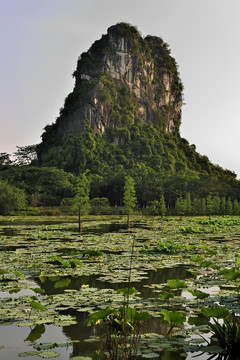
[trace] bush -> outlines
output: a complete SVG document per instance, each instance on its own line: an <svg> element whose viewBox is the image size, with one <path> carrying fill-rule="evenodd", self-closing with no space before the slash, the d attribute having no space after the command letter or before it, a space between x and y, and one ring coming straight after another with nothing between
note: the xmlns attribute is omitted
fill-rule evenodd
<svg viewBox="0 0 240 360"><path fill-rule="evenodd" d="M18 210L24 209L26 206L26 198L24 190L16 188L16 187L9 185L7 181L1 180L0 181L0 215L9 215L15 211Z"/></svg>

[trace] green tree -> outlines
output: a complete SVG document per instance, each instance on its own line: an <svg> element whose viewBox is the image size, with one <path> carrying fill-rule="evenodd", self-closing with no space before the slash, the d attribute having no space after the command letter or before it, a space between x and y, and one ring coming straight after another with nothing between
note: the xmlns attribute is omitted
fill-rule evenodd
<svg viewBox="0 0 240 360"><path fill-rule="evenodd" d="M201 211L204 216L206 213L206 200L207 199L203 198L201 200Z"/></svg>
<svg viewBox="0 0 240 360"><path fill-rule="evenodd" d="M24 190L20 189L17 188L8 184L8 182L0 179L0 214L3 215L9 215L13 212L17 210L20 210L26 207L26 198Z"/></svg>
<svg viewBox="0 0 240 360"><path fill-rule="evenodd" d="M11 165L12 163L11 158L10 160L10 155L8 153L4 152L5 153L0 153L0 165Z"/></svg>
<svg viewBox="0 0 240 360"><path fill-rule="evenodd" d="M218 214L222 211L220 210L221 208L221 200L219 196L214 196L212 200L213 204L212 203L213 207L213 210L214 214Z"/></svg>
<svg viewBox="0 0 240 360"><path fill-rule="evenodd" d="M78 213L78 229L81 234L82 231L82 215L86 215L88 212L90 208L89 194L90 190L90 182L85 171L78 179L75 188L75 195L73 199L73 210L76 210Z"/></svg>
<svg viewBox="0 0 240 360"><path fill-rule="evenodd" d="M214 204L213 199L211 195L208 195L206 199L206 212L209 217L209 220L211 216L214 212Z"/></svg>
<svg viewBox="0 0 240 360"><path fill-rule="evenodd" d="M186 199L181 196L179 197L178 197L176 201L175 208L177 215L183 216L182 215L186 214L187 208L187 204Z"/></svg>
<svg viewBox="0 0 240 360"><path fill-rule="evenodd" d="M233 207L232 202L230 198L228 198L226 205L226 211L228 215L231 215L233 211Z"/></svg>
<svg viewBox="0 0 240 360"><path fill-rule="evenodd" d="M186 196L186 209L187 215L190 215L192 211L191 196L192 195L188 192Z"/></svg>
<svg viewBox="0 0 240 360"><path fill-rule="evenodd" d="M222 197L221 200L221 206L220 207L221 213L223 216L226 212L226 201L225 197Z"/></svg>
<svg viewBox="0 0 240 360"><path fill-rule="evenodd" d="M240 207L239 208L239 203L237 199L235 199L233 203L233 214L235 215L239 215Z"/></svg>
<svg viewBox="0 0 240 360"><path fill-rule="evenodd" d="M130 215L132 214L137 202L137 199L135 189L135 183L133 178L129 176L126 176L125 179L124 192L123 199L124 207L126 208L128 217L127 224L129 230L130 227Z"/></svg>
<svg viewBox="0 0 240 360"><path fill-rule="evenodd" d="M159 212L162 218L166 213L167 209L164 197L164 196L163 194L160 198L159 203Z"/></svg>
<svg viewBox="0 0 240 360"><path fill-rule="evenodd" d="M19 166L27 165L31 164L34 160L38 160L37 159L36 145L29 145L27 146L23 146L21 147L17 146L17 151L13 153L15 160L15 164Z"/></svg>

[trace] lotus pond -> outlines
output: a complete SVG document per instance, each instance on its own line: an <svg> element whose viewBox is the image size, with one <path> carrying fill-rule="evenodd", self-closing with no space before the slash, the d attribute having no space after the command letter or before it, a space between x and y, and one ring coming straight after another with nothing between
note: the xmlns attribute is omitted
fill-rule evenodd
<svg viewBox="0 0 240 360"><path fill-rule="evenodd" d="M142 324L140 343L138 349L138 358L171 360L192 359L206 360L216 354L223 354L222 349L211 341L212 335L209 322L223 317L222 311L232 311L240 315L239 279L240 275L240 217L215 217L210 220L206 217L186 218L166 218L137 216L133 217L130 232L126 228L126 218L122 216L93 216L84 218L82 235L77 232L78 226L76 217L0 217L0 359L13 360L23 357L32 360L39 358L49 358L83 360L99 360L108 358L104 340L105 326L95 324L87 326L86 321L90 315L107 308L118 309L126 299L119 290L128 287L130 276L130 286L138 290L129 296L129 307L149 313L151 317ZM177 317L169 321L169 316L181 314L181 321ZM175 325L168 336L171 325Z"/></svg>

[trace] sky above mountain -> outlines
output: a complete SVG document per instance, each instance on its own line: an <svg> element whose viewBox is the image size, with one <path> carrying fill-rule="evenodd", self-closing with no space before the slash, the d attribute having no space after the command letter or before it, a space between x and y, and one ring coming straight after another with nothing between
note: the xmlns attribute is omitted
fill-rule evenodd
<svg viewBox="0 0 240 360"><path fill-rule="evenodd" d="M16 147L40 143L43 127L55 121L67 95L72 91L74 84L72 74L76 67L78 57L106 32L108 27L122 21L136 25L143 36L150 35L159 36L170 45L172 55L177 61L184 89L183 121L181 127L181 133L191 144L195 144L198 152L209 157L212 162L236 172L240 178L240 163L239 159L240 147L239 135L240 131L239 106L240 90L240 43L239 39L240 29L239 15L240 11L240 0L120 0L26 0L0 0L0 42L1 46L0 69L0 152L14 153Z"/></svg>

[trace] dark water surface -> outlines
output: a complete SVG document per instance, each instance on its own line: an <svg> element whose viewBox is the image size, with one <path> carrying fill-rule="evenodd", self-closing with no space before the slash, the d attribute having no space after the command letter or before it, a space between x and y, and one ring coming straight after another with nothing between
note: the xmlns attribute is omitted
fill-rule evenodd
<svg viewBox="0 0 240 360"><path fill-rule="evenodd" d="M65 342L79 340L68 347L64 348L56 348L52 349L60 354L57 359L62 360L66 360L70 359L74 356L86 356L102 347L100 343L91 343L84 341L92 335L96 335L100 336L104 334L104 328L100 326L95 326L87 327L84 323L88 316L88 312L80 312L73 309L69 309L60 313L74 315L77 320L77 324L70 326L62 327L58 327L50 325L41 325L42 334L36 343L53 342ZM27 340L34 327L19 327L14 323L9 323L9 325L0 327L0 346L5 346L0 351L0 360L16 360L20 358L17 354L33 350L31 341ZM100 276L96 275L88 276L82 276L74 277L61 277L62 280L66 280L66 286L59 288L56 284L56 280L52 280L47 277L42 284L39 278L33 279L36 285L44 289L46 294L51 296L62 293L67 289L79 290L84 285L101 289L112 289L117 290L126 286L126 282L122 283L111 283L99 280ZM146 277L140 281L131 283L140 293L141 299L158 298L158 293L154 292L152 288L147 287L144 285L166 283L168 279L179 279L183 280L194 276L185 265L180 265L173 267L167 267L156 270L146 271ZM127 225L122 223L102 224L91 228L90 223L83 229L83 234L91 234L102 235L100 234L122 231L127 231ZM151 318L147 323L145 327L145 332L152 332L165 335L168 329L167 325L160 322L158 318ZM8 237L17 236L20 231L24 233L24 229L14 228L12 222L0 222L3 227L0 230L0 235ZM163 350L157 359L166 360L173 360L186 359L180 353L167 350ZM0 244L0 251L14 251L22 248L26 248L26 245L6 246ZM14 225L39 225L39 221L29 220L30 221L14 222ZM131 228L141 228L148 229L147 224L141 223L134 223ZM65 221L58 222L49 220L41 224L42 225L61 224ZM40 357L36 356L27 356L26 359L35 360ZM187 356L187 360L193 359L196 353ZM206 355L195 358L199 360L206 360ZM61 249L62 254L70 249ZM72 231L78 231L73 226ZM7 296L10 294L2 294L2 296ZM28 295L28 289L25 294ZM178 291L180 296L181 290ZM59 230L65 231L60 228Z"/></svg>

